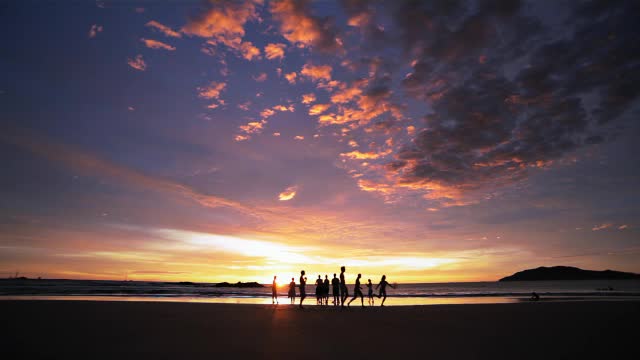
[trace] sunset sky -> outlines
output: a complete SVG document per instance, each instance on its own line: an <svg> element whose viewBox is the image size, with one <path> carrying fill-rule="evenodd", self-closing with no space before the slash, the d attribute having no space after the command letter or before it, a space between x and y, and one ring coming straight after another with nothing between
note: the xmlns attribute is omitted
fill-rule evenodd
<svg viewBox="0 0 640 360"><path fill-rule="evenodd" d="M275 274L285 281L305 269L310 279L337 272L345 264L350 283L360 271L366 280L386 274L391 282L492 281L526 268L556 265L640 272L640 34L638 1L553 2L481 1L161 1L3 2L0 6L0 162L0 278L19 273L28 277L181 281L269 281Z"/></svg>

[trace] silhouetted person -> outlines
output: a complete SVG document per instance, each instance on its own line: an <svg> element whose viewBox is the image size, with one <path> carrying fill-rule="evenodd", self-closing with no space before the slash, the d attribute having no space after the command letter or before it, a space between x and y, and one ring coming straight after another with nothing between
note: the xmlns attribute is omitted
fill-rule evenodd
<svg viewBox="0 0 640 360"><path fill-rule="evenodd" d="M325 305L328 305L329 295L330 282L328 278L328 275L325 275L325 278L323 286L323 293Z"/></svg>
<svg viewBox="0 0 640 360"><path fill-rule="evenodd" d="M381 306L383 306L387 296L386 291L386 286L388 285L393 288L395 288L396 287L390 284L386 281L386 275L383 275L380 282L376 287L376 289L380 288L378 298L384 297L382 301Z"/></svg>
<svg viewBox="0 0 640 360"><path fill-rule="evenodd" d="M318 278L316 281L316 294L317 304L322 304L323 292L323 281L320 274L319 276L318 274Z"/></svg>
<svg viewBox="0 0 640 360"><path fill-rule="evenodd" d="M306 288L305 290L306 282L307 278L303 275L305 275L305 271L303 269L301 272L300 280L299 278L300 298L300 302L299 307L302 308L303 308L302 304L304 299L306 298Z"/></svg>
<svg viewBox="0 0 640 360"><path fill-rule="evenodd" d="M333 302L335 306L339 306L340 304L340 280L338 279L336 274L334 272L334 276L331 282L332 283L333 297Z"/></svg>
<svg viewBox="0 0 640 360"><path fill-rule="evenodd" d="M373 285L371 281L371 279L368 279L367 287L368 289L368 304L369 306L373 306L374 304L373 289Z"/></svg>
<svg viewBox="0 0 640 360"><path fill-rule="evenodd" d="M344 303L346 299L348 296L348 291L345 279L345 274L344 274L346 270L345 266L341 266L340 280L340 284L341 302L341 306L344 307Z"/></svg>
<svg viewBox="0 0 640 360"><path fill-rule="evenodd" d="M295 289L296 285L294 279L293 277L289 285L289 289L288 296L290 298L291 302L291 304L294 304L295 302L296 293Z"/></svg>
<svg viewBox="0 0 640 360"><path fill-rule="evenodd" d="M357 277L354 288L354 295L347 305L350 306L350 303L354 300L359 296L360 296L361 300L361 304L364 309L363 296L363 294L361 290L360 282L361 274L358 274Z"/></svg>
<svg viewBox="0 0 640 360"><path fill-rule="evenodd" d="M277 304L278 303L277 294L277 280L276 282L277 276L274 276L272 286L272 305L273 303Z"/></svg>
<svg viewBox="0 0 640 360"><path fill-rule="evenodd" d="M540 296L535 292L532 292L532 295L530 299L532 301L536 301L540 300Z"/></svg>

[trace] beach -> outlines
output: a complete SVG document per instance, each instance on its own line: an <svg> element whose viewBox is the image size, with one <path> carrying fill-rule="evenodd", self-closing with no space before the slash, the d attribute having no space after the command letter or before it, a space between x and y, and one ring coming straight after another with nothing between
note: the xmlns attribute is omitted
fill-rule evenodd
<svg viewBox="0 0 640 360"><path fill-rule="evenodd" d="M640 301L611 301L525 302L506 304L484 304L381 307L340 309L308 306L303 310L293 306L218 304L166 302L54 301L0 301L5 332L1 339L3 352L14 355L7 359L38 358L116 358L120 359L197 358L276 358L284 356L309 359L332 358L356 358L507 359L588 358L638 358L637 332L640 321Z"/></svg>

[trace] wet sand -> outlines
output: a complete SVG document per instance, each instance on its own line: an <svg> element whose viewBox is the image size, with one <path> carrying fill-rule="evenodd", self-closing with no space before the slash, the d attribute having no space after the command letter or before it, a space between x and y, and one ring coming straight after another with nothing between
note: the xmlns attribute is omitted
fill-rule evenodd
<svg viewBox="0 0 640 360"><path fill-rule="evenodd" d="M309 306L303 310L288 306L142 302L69 301L0 301L5 336L0 336L1 350L12 359L34 358L191 359L257 358L326 359L428 358L433 359L543 359L640 358L640 348L637 341L640 328L640 302L625 301L533 302L506 304L447 305L337 309Z"/></svg>

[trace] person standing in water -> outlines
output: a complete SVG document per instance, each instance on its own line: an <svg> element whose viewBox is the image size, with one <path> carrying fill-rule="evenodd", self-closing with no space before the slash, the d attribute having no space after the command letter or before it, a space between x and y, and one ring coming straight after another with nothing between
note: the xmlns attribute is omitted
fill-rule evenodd
<svg viewBox="0 0 640 360"><path fill-rule="evenodd" d="M302 303L306 296L306 291L305 287L307 278L303 275L305 275L305 271L303 269L301 272L300 280L299 278L300 296L300 302L299 307L302 308L303 308Z"/></svg>
<svg viewBox="0 0 640 360"><path fill-rule="evenodd" d="M348 291L345 279L345 274L344 274L346 270L345 266L341 266L340 281L340 288L341 302L341 306L344 307L344 303L346 299L348 296Z"/></svg>
<svg viewBox="0 0 640 360"><path fill-rule="evenodd" d="M339 306L340 304L340 280L338 279L336 274L334 272L334 276L331 282L332 283L333 297L333 302L334 306Z"/></svg>
<svg viewBox="0 0 640 360"><path fill-rule="evenodd" d="M383 306L387 296L386 291L386 286L388 285L393 288L395 289L395 286L394 286L390 284L386 281L386 275L383 275L380 282L376 287L376 289L380 288L378 298L384 297L382 301L381 306Z"/></svg>
<svg viewBox="0 0 640 360"><path fill-rule="evenodd" d="M364 309L363 296L363 294L361 289L360 282L361 274L358 274L357 277L354 288L354 295L347 305L348 306L350 306L350 303L355 300L358 296L361 298L361 304Z"/></svg>
<svg viewBox="0 0 640 360"><path fill-rule="evenodd" d="M296 293L295 288L296 285L295 282L293 277L289 285L289 289L288 296L290 298L291 302L291 304L294 304L295 302Z"/></svg>
<svg viewBox="0 0 640 360"><path fill-rule="evenodd" d="M323 288L324 305L328 305L329 294L330 282L328 278L328 275L325 275L325 278Z"/></svg>
<svg viewBox="0 0 640 360"><path fill-rule="evenodd" d="M272 284L272 304L278 304L277 293L277 283L276 278L277 280L277 276L274 276Z"/></svg>
<svg viewBox="0 0 640 360"><path fill-rule="evenodd" d="M368 304L369 306L373 306L374 304L373 289L373 285L371 281L371 279L368 279L367 287L368 289Z"/></svg>

